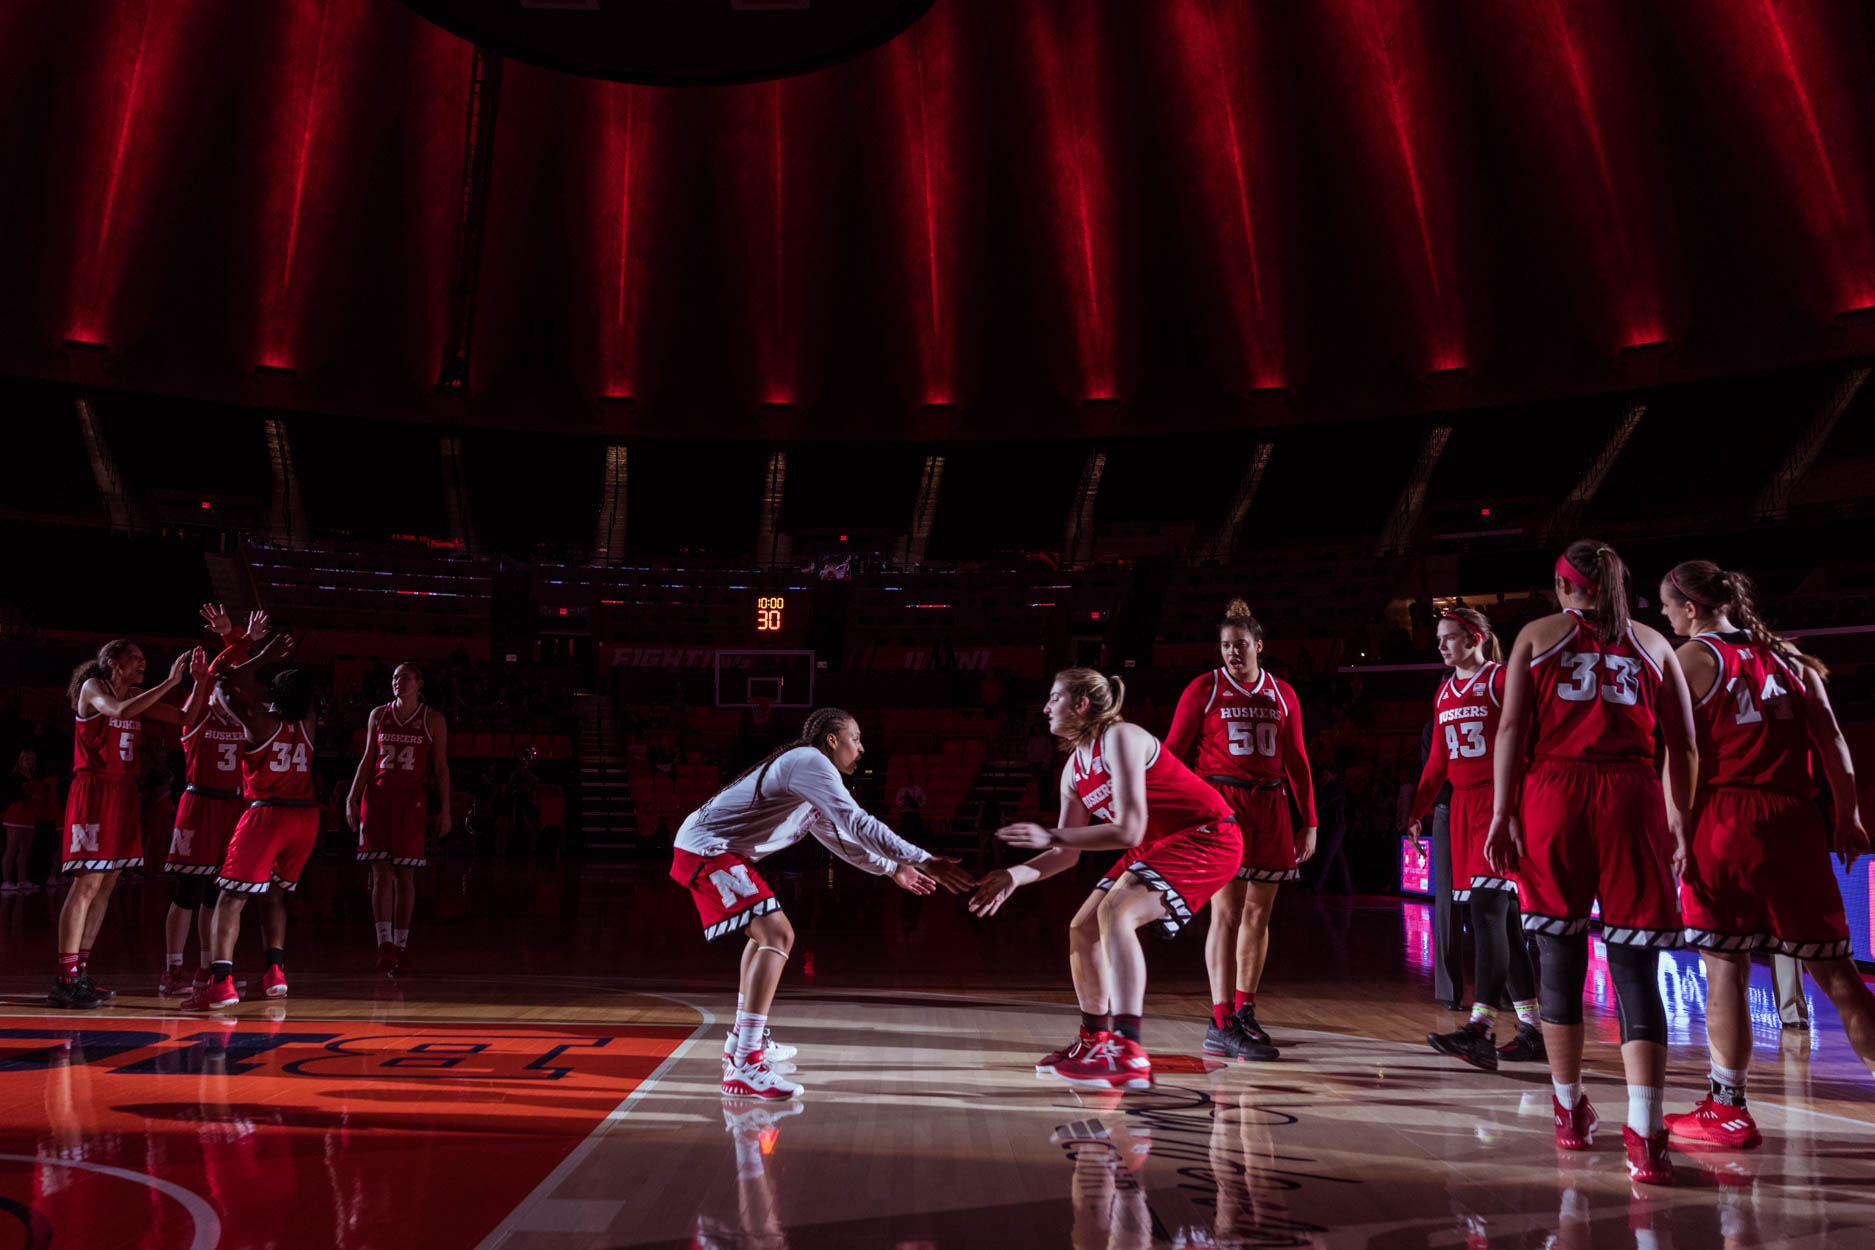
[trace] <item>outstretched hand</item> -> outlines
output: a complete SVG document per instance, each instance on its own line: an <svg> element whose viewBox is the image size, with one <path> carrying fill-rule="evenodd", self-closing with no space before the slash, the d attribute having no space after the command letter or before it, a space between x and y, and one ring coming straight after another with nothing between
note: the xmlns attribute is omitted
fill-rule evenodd
<svg viewBox="0 0 1875 1250"><path fill-rule="evenodd" d="M177 655L172 664L167 680L171 683L178 683L189 670L191 660L191 656L194 652L185 650Z"/></svg>
<svg viewBox="0 0 1875 1250"><path fill-rule="evenodd" d="M199 685L206 681L210 675L210 661L203 647L197 646L188 655L188 672L192 682Z"/></svg>
<svg viewBox="0 0 1875 1250"><path fill-rule="evenodd" d="M1054 845L1052 836L1049 830L1033 822L1019 822L997 829L995 837L1013 846L1031 849L1046 849Z"/></svg>
<svg viewBox="0 0 1875 1250"><path fill-rule="evenodd" d="M200 609L200 614L208 630L219 637L228 634L232 629L232 624L223 606L218 603L204 603Z"/></svg>
<svg viewBox="0 0 1875 1250"><path fill-rule="evenodd" d="M976 886L976 878L963 868L959 859L953 857L933 856L920 866L925 873L951 893L961 893Z"/></svg>
<svg viewBox="0 0 1875 1250"><path fill-rule="evenodd" d="M270 629L270 619L265 610L257 609L250 612L246 631L250 640L258 640L266 636Z"/></svg>
<svg viewBox="0 0 1875 1250"><path fill-rule="evenodd" d="M907 891L916 895L930 895L936 888L937 882L922 872L915 865L903 864L890 875L892 880Z"/></svg>
<svg viewBox="0 0 1875 1250"><path fill-rule="evenodd" d="M995 914L1019 886L1008 869L996 869L985 875L966 905L971 913L979 917L987 917Z"/></svg>

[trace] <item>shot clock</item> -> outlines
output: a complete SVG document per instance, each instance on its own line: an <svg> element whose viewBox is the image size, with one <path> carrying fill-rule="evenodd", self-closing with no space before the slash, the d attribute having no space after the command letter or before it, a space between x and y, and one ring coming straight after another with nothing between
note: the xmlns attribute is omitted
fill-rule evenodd
<svg viewBox="0 0 1875 1250"><path fill-rule="evenodd" d="M776 633L782 631L786 598L782 596L765 597L757 598L756 629L758 633Z"/></svg>

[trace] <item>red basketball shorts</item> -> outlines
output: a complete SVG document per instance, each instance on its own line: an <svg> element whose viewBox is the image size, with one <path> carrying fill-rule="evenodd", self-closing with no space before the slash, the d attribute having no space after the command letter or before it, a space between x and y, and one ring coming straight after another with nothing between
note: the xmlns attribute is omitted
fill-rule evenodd
<svg viewBox="0 0 1875 1250"><path fill-rule="evenodd" d="M1850 934L1841 897L1830 863L1829 843L1821 814L1808 798L1740 787L1720 787L1703 792L1695 803L1691 866L1679 885L1684 938L1689 946L1717 951L1770 952L1814 960L1841 958L1851 954Z"/></svg>
<svg viewBox="0 0 1875 1250"><path fill-rule="evenodd" d="M357 858L361 862L389 861L397 866L421 867L426 864L427 796L423 789L368 788L363 796L360 835Z"/></svg>
<svg viewBox="0 0 1875 1250"><path fill-rule="evenodd" d="M0 816L0 822L11 828L33 829L37 823L33 807L30 801L23 799L8 805Z"/></svg>
<svg viewBox="0 0 1875 1250"><path fill-rule="evenodd" d="M1649 765L1638 763L1537 761L1525 777L1520 807L1526 853L1515 875L1527 931L1558 936L1582 933L1589 924L1592 905L1599 901L1605 943L1641 947L1675 947L1681 944L1680 919L1670 865L1671 848L1660 781Z"/></svg>
<svg viewBox="0 0 1875 1250"><path fill-rule="evenodd" d="M1494 788L1490 783L1453 789L1449 811L1449 835L1453 900L1466 902L1475 890L1496 890L1516 894L1515 882L1494 873L1485 859L1484 847L1493 817Z"/></svg>
<svg viewBox="0 0 1875 1250"><path fill-rule="evenodd" d="M262 892L274 883L293 891L318 838L319 812L315 805L293 806L277 803L254 803L242 813L236 825L223 860L217 883L222 890L250 894Z"/></svg>
<svg viewBox="0 0 1875 1250"><path fill-rule="evenodd" d="M707 942L741 931L756 917L780 910L780 904L768 886L749 862L732 852L706 858L681 849L675 849L670 876L688 889L697 908Z"/></svg>
<svg viewBox="0 0 1875 1250"><path fill-rule="evenodd" d="M67 801L65 820L66 837L62 861L64 873L116 870L144 863L140 804L136 778L80 771L74 775Z"/></svg>
<svg viewBox="0 0 1875 1250"><path fill-rule="evenodd" d="M1207 780L1235 813L1243 844L1241 863L1234 875L1236 879L1265 882L1284 882L1300 880L1296 845L1286 785L1253 783L1240 785L1207 776Z"/></svg>
<svg viewBox="0 0 1875 1250"><path fill-rule="evenodd" d="M1163 896L1167 915L1152 926L1162 937L1174 937L1221 887L1242 873L1238 870L1243 857L1242 838L1234 821L1198 826L1169 835L1157 841L1128 849L1095 886L1100 890L1111 889L1123 873L1131 873Z"/></svg>
<svg viewBox="0 0 1875 1250"><path fill-rule="evenodd" d="M234 793L222 798L186 789L178 804L169 850L164 866L167 871L179 875L214 875L221 866L233 831L246 807L245 800Z"/></svg>

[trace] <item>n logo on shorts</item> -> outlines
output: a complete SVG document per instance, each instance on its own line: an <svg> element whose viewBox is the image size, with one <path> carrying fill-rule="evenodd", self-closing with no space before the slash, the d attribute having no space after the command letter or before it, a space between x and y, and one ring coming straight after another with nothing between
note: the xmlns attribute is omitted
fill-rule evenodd
<svg viewBox="0 0 1875 1250"><path fill-rule="evenodd" d="M747 865L738 865L726 870L712 870L708 878L718 891L723 908L733 908L739 899L752 898L759 894L761 887L750 880Z"/></svg>
<svg viewBox="0 0 1875 1250"><path fill-rule="evenodd" d="M99 848L99 834L100 826L96 824L72 824L71 829L71 838L69 853L74 854L82 852L96 852Z"/></svg>
<svg viewBox="0 0 1875 1250"><path fill-rule="evenodd" d="M172 832L171 855L185 858L189 856L194 831L175 827Z"/></svg>

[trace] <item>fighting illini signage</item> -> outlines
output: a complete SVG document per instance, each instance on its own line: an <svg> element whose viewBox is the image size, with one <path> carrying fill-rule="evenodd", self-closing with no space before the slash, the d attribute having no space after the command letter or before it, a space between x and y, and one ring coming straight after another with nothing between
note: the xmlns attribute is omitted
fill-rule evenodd
<svg viewBox="0 0 1875 1250"><path fill-rule="evenodd" d="M598 78L655 85L718 84L769 80L811 71L863 53L903 32L930 7L932 0L404 0L407 6L435 24L488 50L552 69Z"/></svg>

